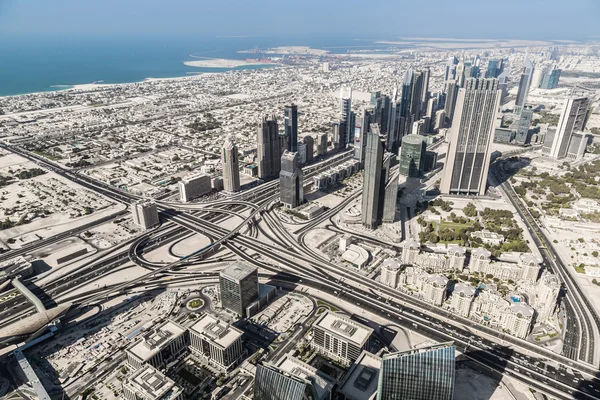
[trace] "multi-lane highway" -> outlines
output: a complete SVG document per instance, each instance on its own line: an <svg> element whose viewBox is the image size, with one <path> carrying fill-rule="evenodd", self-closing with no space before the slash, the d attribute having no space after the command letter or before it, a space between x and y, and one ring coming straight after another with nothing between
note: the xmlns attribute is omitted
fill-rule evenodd
<svg viewBox="0 0 600 400"><path fill-rule="evenodd" d="M558 398L597 398L600 393L600 383L594 378L598 371L594 366L583 363L574 363L568 358L551 352L539 346L501 333L457 316L374 281L367 279L359 273L331 263L297 239L308 231L301 228L295 237L283 227L276 214L270 213L269 206L277 197L278 184L274 180L235 197L230 205L246 207L250 214L233 230L225 229L206 218L229 212L218 207L226 203L201 205L208 210L201 216L174 211L175 204L160 204L161 213L169 222L159 229L149 233L141 249L139 239L124 251L120 250L93 268L84 268L66 281L43 288L52 296L59 295L70 289L71 285L96 279L100 276L115 272L116 267L131 260L138 261L143 251L179 239L190 232L202 233L212 239L212 244L175 262L161 266L151 265L148 273L134 281L97 289L97 293L87 294L82 302L89 304L103 299L111 294L126 291L145 282L160 282L163 274L174 274L173 269L210 251L218 245L225 246L240 258L285 277L288 281L317 288L408 328L415 329L437 340L454 340L458 348L474 360L498 372L510 374L532 387ZM45 166L70 179L118 201L130 203L138 197L65 170L54 164ZM267 229L275 235L271 240L257 238L242 231L251 224L258 227L264 237L268 236ZM12 317L27 310L19 300L5 315ZM331 212L310 223L311 227L340 211L336 206ZM22 150L4 146L26 157L35 159L40 163L46 163ZM201 274L196 278L189 274L172 279L203 279ZM261 255L259 260L251 256L250 252ZM240 204L240 199L249 203ZM316 166L310 173L318 171Z"/></svg>

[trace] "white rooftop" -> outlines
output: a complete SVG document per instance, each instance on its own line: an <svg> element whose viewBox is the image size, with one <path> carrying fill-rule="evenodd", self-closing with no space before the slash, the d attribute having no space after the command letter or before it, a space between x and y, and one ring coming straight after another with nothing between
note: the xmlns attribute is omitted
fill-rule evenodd
<svg viewBox="0 0 600 400"><path fill-rule="evenodd" d="M134 355L145 361L148 360L162 349L166 347L173 339L180 336L185 332L185 328L172 321L167 321L162 325L157 327L142 336L142 340L138 341L128 349Z"/></svg>
<svg viewBox="0 0 600 400"><path fill-rule="evenodd" d="M326 311L320 319L316 321L316 326L345 339L355 344L359 347L361 347L366 343L373 331L373 329L364 325L354 321L347 317L342 315Z"/></svg>
<svg viewBox="0 0 600 400"><path fill-rule="evenodd" d="M199 318L199 320L189 329L207 338L213 343L224 348L228 347L241 337L243 334L240 330L220 320L209 314L205 314Z"/></svg>
<svg viewBox="0 0 600 400"><path fill-rule="evenodd" d="M151 366L147 364L132 374L124 384L127 385L143 396L142 398L155 400L169 398L174 398L181 393L181 389L175 385L174 381L167 377Z"/></svg>

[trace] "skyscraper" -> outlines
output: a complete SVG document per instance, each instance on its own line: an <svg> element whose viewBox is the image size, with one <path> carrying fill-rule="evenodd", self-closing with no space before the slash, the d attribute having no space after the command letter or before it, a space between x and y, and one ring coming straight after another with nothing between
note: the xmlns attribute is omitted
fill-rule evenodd
<svg viewBox="0 0 600 400"><path fill-rule="evenodd" d="M447 120L451 122L453 119L456 104L456 100L458 93L459 88L456 80L448 80L445 85L445 92L446 94L444 110L446 115Z"/></svg>
<svg viewBox="0 0 600 400"><path fill-rule="evenodd" d="M261 363L257 365L254 386L254 400L328 400L331 396L331 390L335 382L332 378L315 369L309 365L288 356L281 362L276 365Z"/></svg>
<svg viewBox="0 0 600 400"><path fill-rule="evenodd" d="M430 96L429 88L430 72L430 68L426 67L422 72L421 91L421 97L420 101L421 105L421 111L420 116L422 117L426 113L428 101Z"/></svg>
<svg viewBox="0 0 600 400"><path fill-rule="evenodd" d="M485 191L491 154L490 148L494 134L494 126L500 102L500 93L497 79L481 79L471 78L466 80L465 87L459 90L455 112L450 133L450 143L444 168L440 189L443 194L454 194L483 195Z"/></svg>
<svg viewBox="0 0 600 400"><path fill-rule="evenodd" d="M450 342L389 354L383 356L381 366L377 396L377 400L449 400L453 398L455 374L455 346Z"/></svg>
<svg viewBox="0 0 600 400"><path fill-rule="evenodd" d="M485 74L485 78L496 78L500 75L501 71L501 66L502 60L492 59L488 61L488 65L487 70Z"/></svg>
<svg viewBox="0 0 600 400"><path fill-rule="evenodd" d="M402 137L412 132L412 126L414 122L419 120L423 113L423 92L428 90L425 87L425 81L429 81L429 70L421 71L414 71L410 67L405 73L403 77L399 120L398 141Z"/></svg>
<svg viewBox="0 0 600 400"><path fill-rule="evenodd" d="M304 202L303 192L303 172L299 166L300 164L298 153L294 152L285 151L281 159L280 186L280 200L286 208L295 208Z"/></svg>
<svg viewBox="0 0 600 400"><path fill-rule="evenodd" d="M508 82L510 75L510 68L506 68L498 77L498 88L501 92L501 104L504 104L504 100L505 100L508 94Z"/></svg>
<svg viewBox="0 0 600 400"><path fill-rule="evenodd" d="M372 124L369 131L366 136L366 151L364 169L362 204L362 222L364 226L370 229L376 228L381 220L379 215L380 213L380 207L383 202L381 198L382 186L382 170L384 150L384 143L379 133L379 128L376 124Z"/></svg>
<svg viewBox="0 0 600 400"><path fill-rule="evenodd" d="M525 106L521 111L519 119L515 136L515 142L523 145L528 144L531 138L529 134L533 113L531 106Z"/></svg>
<svg viewBox="0 0 600 400"><path fill-rule="evenodd" d="M583 97L573 98L568 99L559 120L554 136L548 135L547 136L542 149L544 153L555 159L561 159L566 158L574 133L583 131L590 113L590 102L588 97Z"/></svg>
<svg viewBox="0 0 600 400"><path fill-rule="evenodd" d="M444 77L444 81L452 80L456 78L455 73L456 75L456 66L458 63L458 58L455 56L451 56L448 61L446 65Z"/></svg>
<svg viewBox="0 0 600 400"><path fill-rule="evenodd" d="M314 157L314 140L312 136L306 136L303 138L303 142L306 147L306 163L310 163L313 161Z"/></svg>
<svg viewBox="0 0 600 400"><path fill-rule="evenodd" d="M382 222L389 223L393 223L396 218L396 211L397 199L399 183L399 175L398 171L394 171L393 173L389 173L389 166L388 169L389 178L385 184L384 193L384 203L382 217ZM391 161L392 157L391 156L387 159ZM390 156L390 153L385 154Z"/></svg>
<svg viewBox="0 0 600 400"><path fill-rule="evenodd" d="M235 263L221 271L219 275L219 283L222 307L227 309L241 316L246 316L246 310L248 306L258 298L259 289L258 278L258 269L249 265L241 263Z"/></svg>
<svg viewBox="0 0 600 400"><path fill-rule="evenodd" d="M224 190L230 192L236 192L240 190L239 164L237 148L232 138L228 138L224 142L221 153L222 157L223 179Z"/></svg>
<svg viewBox="0 0 600 400"><path fill-rule="evenodd" d="M424 159L426 148L426 144L423 136L414 134L403 137L402 142L399 166L399 173L402 175L407 177L418 178L423 170Z"/></svg>
<svg viewBox="0 0 600 400"><path fill-rule="evenodd" d="M526 57L524 63L524 67L521 76L520 80L516 99L515 104L519 111L525 104L527 100L528 93L531 83L534 70L534 66L532 62Z"/></svg>
<svg viewBox="0 0 600 400"><path fill-rule="evenodd" d="M351 107L352 89L348 88L342 87L341 92L340 110L341 122L343 122L345 127L345 131L343 136L344 142L344 149L346 146L346 144L353 144L354 140L354 136L355 120L356 116Z"/></svg>
<svg viewBox="0 0 600 400"><path fill-rule="evenodd" d="M547 71L542 78L541 85L540 83L540 88L545 89L553 89L557 88L559 80L561 73L561 69L559 69L553 64L552 68Z"/></svg>
<svg viewBox="0 0 600 400"><path fill-rule="evenodd" d="M375 117L374 110L370 108L366 109L363 109L361 119L360 136L357 142L355 142L355 146L354 159L357 159L360 163L363 168L366 154L367 139L367 135L370 130L371 123L375 123Z"/></svg>
<svg viewBox="0 0 600 400"><path fill-rule="evenodd" d="M277 120L273 118L269 120L265 117L258 128L257 133L257 144L258 172L258 176L260 179L264 179L278 176L281 168L281 139L279 135Z"/></svg>
<svg viewBox="0 0 600 400"><path fill-rule="evenodd" d="M464 58L461 58L456 67L455 79L459 87L462 87L465 79L465 65Z"/></svg>
<svg viewBox="0 0 600 400"><path fill-rule="evenodd" d="M284 115L284 135L287 141L287 150L293 152L297 152L298 134L298 114L297 107L294 103L288 106L285 106Z"/></svg>

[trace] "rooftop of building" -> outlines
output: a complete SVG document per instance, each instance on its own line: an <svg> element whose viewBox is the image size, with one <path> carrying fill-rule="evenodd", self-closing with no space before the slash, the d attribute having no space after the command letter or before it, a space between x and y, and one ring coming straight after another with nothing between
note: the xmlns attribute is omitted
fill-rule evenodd
<svg viewBox="0 0 600 400"><path fill-rule="evenodd" d="M367 351L363 351L352 366L339 386L338 391L349 399L358 400L369 400L377 391L382 358Z"/></svg>
<svg viewBox="0 0 600 400"><path fill-rule="evenodd" d="M213 316L208 314L203 314L198 320L190 329L191 331L206 337L216 344L224 348L228 347L240 338L244 334L240 330L223 321L218 319Z"/></svg>
<svg viewBox="0 0 600 400"><path fill-rule="evenodd" d="M473 248L471 252L471 257L475 257L479 258L481 257L486 258L490 258L491 256L491 252L483 248Z"/></svg>
<svg viewBox="0 0 600 400"><path fill-rule="evenodd" d="M347 250L342 254L342 258L347 261L355 265L362 265L366 263L369 259L369 255L368 251L359 246L354 244L350 244L347 248Z"/></svg>
<svg viewBox="0 0 600 400"><path fill-rule="evenodd" d="M226 268L221 271L220 275L239 281L256 272L257 268L248 264L238 262L230 265Z"/></svg>
<svg viewBox="0 0 600 400"><path fill-rule="evenodd" d="M159 371L147 364L136 371L129 377L125 380L125 385L128 385L137 392L143 393L151 399L160 399L175 398L181 393L181 389L175 385L174 381L167 377Z"/></svg>
<svg viewBox="0 0 600 400"><path fill-rule="evenodd" d="M335 379L311 366L293 357L287 355L276 364L279 369L292 375L312 382L319 400L328 398L328 396L335 384Z"/></svg>
<svg viewBox="0 0 600 400"><path fill-rule="evenodd" d="M403 144L414 145L420 145L424 142L425 138L423 136L416 134L410 134L408 135L407 135L402 138L402 142Z"/></svg>
<svg viewBox="0 0 600 400"><path fill-rule="evenodd" d="M479 237L483 239L504 239L504 236L487 230L484 230L480 231L476 231L471 233L471 236L475 237Z"/></svg>
<svg viewBox="0 0 600 400"><path fill-rule="evenodd" d="M32 264L28 261L22 256L19 256L1 263L0 264L0 279L6 275L12 276L19 273L20 271L24 271L32 267Z"/></svg>
<svg viewBox="0 0 600 400"><path fill-rule="evenodd" d="M450 348L454 349L455 347L453 342L445 342L443 343L429 344L409 350L392 353L387 354L382 357L382 360L409 356L428 352L443 349Z"/></svg>
<svg viewBox="0 0 600 400"><path fill-rule="evenodd" d="M449 281L446 277L442 275L434 274L435 275L430 275L428 278L428 282L438 286L445 286L447 285Z"/></svg>
<svg viewBox="0 0 600 400"><path fill-rule="evenodd" d="M129 347L128 351L142 360L148 360L166 346L174 339L185 333L185 328L171 320L165 322L157 327L142 335L142 339L138 341Z"/></svg>
<svg viewBox="0 0 600 400"><path fill-rule="evenodd" d="M519 261L523 264L531 264L536 265L540 264L540 260L531 253L522 253L519 257Z"/></svg>
<svg viewBox="0 0 600 400"><path fill-rule="evenodd" d="M388 258L384 260L381 265L382 268L386 268L394 270L397 270L401 268L401 265L396 259L392 258Z"/></svg>
<svg viewBox="0 0 600 400"><path fill-rule="evenodd" d="M521 302L515 302L510 304L510 311L518 316L529 318L533 317L534 313L534 309L525 303Z"/></svg>
<svg viewBox="0 0 600 400"><path fill-rule="evenodd" d="M181 182L185 184L189 183L196 180L205 178L209 178L211 177L207 174L200 172L199 173L191 174L186 176L182 178Z"/></svg>
<svg viewBox="0 0 600 400"><path fill-rule="evenodd" d="M463 247L456 245L452 245L448 247L447 252L448 254L453 255L461 255L459 256L465 255L466 251L467 250Z"/></svg>
<svg viewBox="0 0 600 400"><path fill-rule="evenodd" d="M462 295L465 297L471 297L475 295L476 291L476 290L473 286L463 283L457 283L454 288L453 295Z"/></svg>
<svg viewBox="0 0 600 400"><path fill-rule="evenodd" d="M333 333L361 347L365 344L373 332L373 328L364 325L352 320L348 317L330 312L325 312L315 323L314 325Z"/></svg>
<svg viewBox="0 0 600 400"><path fill-rule="evenodd" d="M405 248L420 249L420 243L413 239L408 239L403 242L402 243L402 247Z"/></svg>

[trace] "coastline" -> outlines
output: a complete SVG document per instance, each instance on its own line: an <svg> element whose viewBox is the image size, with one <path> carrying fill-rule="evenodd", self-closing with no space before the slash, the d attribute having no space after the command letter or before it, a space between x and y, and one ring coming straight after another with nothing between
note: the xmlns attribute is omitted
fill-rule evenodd
<svg viewBox="0 0 600 400"><path fill-rule="evenodd" d="M230 59L212 58L209 58L201 60L187 61L183 62L184 65L192 67L205 68L214 68L233 69L241 67L252 66L273 66L279 64L273 63L259 62L255 62L243 60Z"/></svg>

